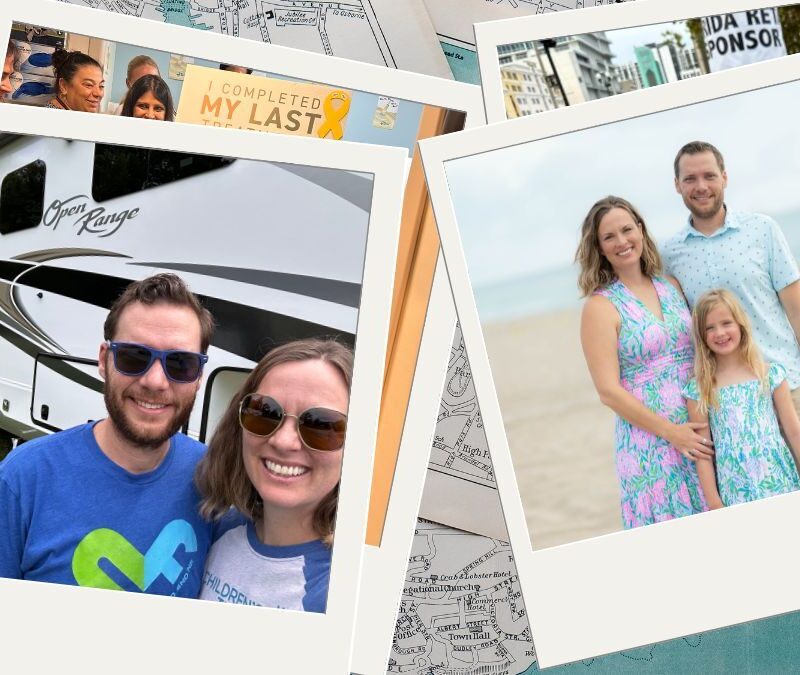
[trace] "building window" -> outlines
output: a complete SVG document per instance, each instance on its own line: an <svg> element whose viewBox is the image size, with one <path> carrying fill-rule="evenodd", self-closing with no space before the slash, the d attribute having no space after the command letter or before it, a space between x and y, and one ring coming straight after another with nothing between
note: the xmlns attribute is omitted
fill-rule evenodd
<svg viewBox="0 0 800 675"><path fill-rule="evenodd" d="M95 153L92 180L92 196L97 203L164 185L230 165L235 160L230 158L109 145L97 143L95 147Z"/></svg>
<svg viewBox="0 0 800 675"><path fill-rule="evenodd" d="M6 175L0 187L0 234L8 234L37 226L41 221L44 209L44 200L46 169L45 161L36 160Z"/></svg>

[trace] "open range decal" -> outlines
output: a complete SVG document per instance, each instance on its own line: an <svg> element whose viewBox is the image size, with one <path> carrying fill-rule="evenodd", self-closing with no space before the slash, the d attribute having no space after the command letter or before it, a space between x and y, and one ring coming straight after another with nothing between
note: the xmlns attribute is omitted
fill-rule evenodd
<svg viewBox="0 0 800 675"><path fill-rule="evenodd" d="M85 233L105 237L115 234L126 221L131 220L139 214L139 208L128 209L114 212L108 211L103 207L97 207L89 208L87 195L77 195L64 200L55 199L47 208L44 214L42 222L44 226L56 229L63 223L77 229L77 236Z"/></svg>

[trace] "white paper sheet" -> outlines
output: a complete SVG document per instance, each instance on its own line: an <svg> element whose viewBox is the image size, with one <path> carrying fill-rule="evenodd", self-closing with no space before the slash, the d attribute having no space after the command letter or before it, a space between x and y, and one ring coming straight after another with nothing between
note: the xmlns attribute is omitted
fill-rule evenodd
<svg viewBox="0 0 800 675"><path fill-rule="evenodd" d="M422 0L344 0L310 0L301 4L290 0L239 0L235 2L203 3L194 0L58 0L78 6L87 7L269 43L451 79L451 73Z"/></svg>
<svg viewBox="0 0 800 675"><path fill-rule="evenodd" d="M474 23L573 9L579 9L616 3L621 0L425 0L425 4L436 31L442 41L475 50L475 41L473 31Z"/></svg>

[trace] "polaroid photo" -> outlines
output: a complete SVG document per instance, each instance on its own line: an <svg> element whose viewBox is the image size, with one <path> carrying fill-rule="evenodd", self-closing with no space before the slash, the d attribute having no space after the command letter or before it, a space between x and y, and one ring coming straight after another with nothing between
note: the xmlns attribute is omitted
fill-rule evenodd
<svg viewBox="0 0 800 675"><path fill-rule="evenodd" d="M540 667L546 667L799 609L800 596L785 585L799 546L786 533L800 513L797 467L799 421L791 400L798 354L793 322L797 306L800 207L794 186L800 148L793 112L800 87L800 57L792 56L537 116L421 142L421 153L464 338ZM763 407L742 410L748 395Z"/></svg>
<svg viewBox="0 0 800 675"><path fill-rule="evenodd" d="M698 10L698 4L685 0L667 3L637 2L598 7L580 13L552 14L475 24L475 35L486 113L489 122L504 121L700 76L791 54L800 51L800 35L796 26L800 7L790 0L776 2L760 0L741 1L709 0Z"/></svg>
<svg viewBox="0 0 800 675"><path fill-rule="evenodd" d="M479 88L450 81L278 47L244 41L232 41L210 32L190 32L171 26L139 22L134 18L35 0L8 12L15 46L12 101L42 106L54 97L52 88L36 101L28 99L26 55L35 51L63 49L88 53L102 66L106 89L98 108L103 112L122 112L131 67L134 77L143 73L162 78L169 91L170 108L177 110L176 121L225 128L244 128L335 140L337 127L342 130L341 140L405 148L409 155L383 397L366 541L371 551L363 576L376 576L376 593L362 595L364 623L373 631L377 622L383 622L385 636L381 666L385 665L406 566L406 555L382 554L386 518L408 522L404 529L392 528L392 538L408 531L406 550L410 545L424 474L425 457L415 461L417 445L400 451L406 409L439 246L419 157L415 152L416 140L484 123ZM392 497L400 484L396 472L401 460L419 465L418 478L401 488L402 497ZM359 673L378 669L377 662L359 662L358 651L353 666ZM334 110L331 121L320 115L328 102ZM241 117L227 116L232 107ZM136 114L132 100L127 114ZM342 117L342 102L346 101L347 111ZM43 73L53 78L52 66ZM300 129L291 119L303 121ZM41 64L45 56L33 59Z"/></svg>
<svg viewBox="0 0 800 675"><path fill-rule="evenodd" d="M144 121L2 104L0 247L4 263L2 421L20 437L73 427L59 435L19 442L2 463L4 514L2 628L10 661L39 669L64 665L90 632L95 638L93 658L110 662L124 649L129 667L149 668L155 655L161 664L207 669L251 666L253 650L224 648L226 644L271 645L269 663L282 672L349 669L382 381L379 364L385 357L394 269L406 159L404 151ZM212 313L216 328L206 350L208 319L166 281L143 283L104 327L111 306L127 285L161 272L177 275ZM242 503L248 516L214 528L199 516L192 479L200 449L196 437L219 449L196 471L206 513L225 516L229 498ZM285 537L268 531L266 513L293 515ZM148 649L130 650L130 638L147 625ZM283 576L278 596L268 597L262 578ZM308 545L293 540L311 523L320 536ZM213 645L188 649L212 625ZM248 561L259 568L247 575L235 571ZM135 453L151 447L151 464ZM42 634L48 635L48 650L37 644ZM261 358L274 346L272 362Z"/></svg>

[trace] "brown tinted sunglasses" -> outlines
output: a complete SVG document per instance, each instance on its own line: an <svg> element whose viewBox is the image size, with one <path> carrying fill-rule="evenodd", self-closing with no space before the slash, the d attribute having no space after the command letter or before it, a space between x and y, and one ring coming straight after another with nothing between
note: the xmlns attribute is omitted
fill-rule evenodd
<svg viewBox="0 0 800 675"><path fill-rule="evenodd" d="M343 413L323 407L310 408L297 415L291 415L285 412L280 404L271 397L250 392L243 398L239 407L239 423L243 429L257 436L268 437L276 432L286 417L295 418L297 432L304 445L311 449L321 451L336 451L343 447L348 417Z"/></svg>

